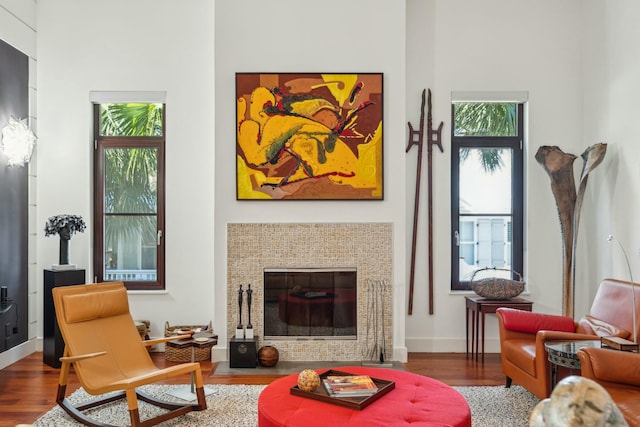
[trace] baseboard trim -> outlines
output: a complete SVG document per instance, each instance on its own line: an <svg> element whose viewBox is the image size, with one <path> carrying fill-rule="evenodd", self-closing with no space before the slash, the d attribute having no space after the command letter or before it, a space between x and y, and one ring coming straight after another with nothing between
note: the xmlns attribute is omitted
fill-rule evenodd
<svg viewBox="0 0 640 427"><path fill-rule="evenodd" d="M465 353L466 351L467 343L465 339L444 339L422 338L407 338L405 339L407 346L408 352L415 353L421 352L428 353ZM500 343L498 338L485 338L485 353L500 353ZM479 351L481 351L481 345L479 345ZM469 348L471 345L471 341L469 341Z"/></svg>
<svg viewBox="0 0 640 427"><path fill-rule="evenodd" d="M0 369L3 369L8 366L28 356L36 351L36 339L34 338L9 349L1 353L0 354Z"/></svg>

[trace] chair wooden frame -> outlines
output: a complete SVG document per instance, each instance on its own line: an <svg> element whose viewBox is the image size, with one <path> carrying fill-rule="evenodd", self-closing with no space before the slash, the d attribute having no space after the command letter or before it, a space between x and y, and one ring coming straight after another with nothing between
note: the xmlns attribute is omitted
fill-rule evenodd
<svg viewBox="0 0 640 427"><path fill-rule="evenodd" d="M161 369L157 368L148 353L146 347L160 343L189 336L173 337L142 341L129 310L126 288L122 282L57 287L52 290L58 323L65 343L64 356L60 358L61 365L56 401L71 417L88 426L112 427L88 417L83 411L126 398L132 427L147 427L195 411L206 410L206 404L203 380L199 362L185 363ZM193 374L197 399L197 403L184 404L160 400L142 392L137 387L187 373ZM71 364L82 386L87 393L95 396L109 394L74 406L65 396ZM169 411L158 416L141 422L138 407L138 399Z"/></svg>

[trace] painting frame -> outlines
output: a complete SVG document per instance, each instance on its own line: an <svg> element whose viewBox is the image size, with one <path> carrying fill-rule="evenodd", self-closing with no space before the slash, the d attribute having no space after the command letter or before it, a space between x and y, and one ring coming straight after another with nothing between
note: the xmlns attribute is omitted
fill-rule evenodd
<svg viewBox="0 0 640 427"><path fill-rule="evenodd" d="M235 76L236 110L236 200L384 200L383 73L237 72Z"/></svg>

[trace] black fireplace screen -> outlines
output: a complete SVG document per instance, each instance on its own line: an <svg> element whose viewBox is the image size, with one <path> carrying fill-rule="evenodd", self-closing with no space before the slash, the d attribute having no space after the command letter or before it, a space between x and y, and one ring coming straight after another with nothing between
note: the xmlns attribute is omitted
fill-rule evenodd
<svg viewBox="0 0 640 427"><path fill-rule="evenodd" d="M264 335L266 339L356 339L357 323L357 272L355 268L309 269L282 269L272 268L264 270Z"/></svg>

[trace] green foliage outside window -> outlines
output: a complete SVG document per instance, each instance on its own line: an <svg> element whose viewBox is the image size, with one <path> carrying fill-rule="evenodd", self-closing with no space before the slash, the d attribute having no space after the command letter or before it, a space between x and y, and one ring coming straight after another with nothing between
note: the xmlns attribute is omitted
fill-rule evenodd
<svg viewBox="0 0 640 427"><path fill-rule="evenodd" d="M492 137L515 136L517 131L517 108L515 103L455 103L454 108L454 137ZM502 168L504 164L502 157L502 150L498 148L479 148L481 152L481 162L485 171L492 173ZM468 157L470 150L461 147L460 161L464 162Z"/></svg>
<svg viewBox="0 0 640 427"><path fill-rule="evenodd" d="M163 137L163 104L151 104L129 103L127 104L101 104L99 112L100 116L100 135L104 137L122 137L126 144L104 149L104 212L107 217L105 221L105 251L113 250L119 241L133 242L138 241L147 246L155 246L157 226L157 207L158 149L144 147L141 137Z"/></svg>
<svg viewBox="0 0 640 427"><path fill-rule="evenodd" d="M103 136L163 136L162 120L163 110L163 104L129 103L124 104L100 104L100 134Z"/></svg>

